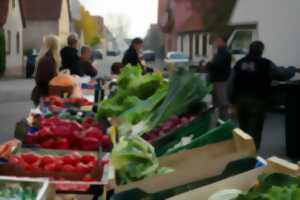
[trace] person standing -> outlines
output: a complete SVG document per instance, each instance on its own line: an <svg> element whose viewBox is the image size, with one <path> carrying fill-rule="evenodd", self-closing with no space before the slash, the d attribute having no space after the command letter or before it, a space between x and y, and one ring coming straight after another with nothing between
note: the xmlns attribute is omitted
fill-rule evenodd
<svg viewBox="0 0 300 200"><path fill-rule="evenodd" d="M292 67L286 68L278 67L271 61L263 57L264 45L261 41L255 41L250 45L249 52L247 55L236 63L233 74L232 101L236 111L239 124L241 129L251 135L254 139L257 148L260 148L261 138L265 118L265 114L267 110L268 102L271 92L271 84L273 80L285 81L290 79L296 74L296 68Z"/></svg>
<svg viewBox="0 0 300 200"><path fill-rule="evenodd" d="M80 73L79 71L79 76L89 76L93 78L94 77L97 75L97 71L95 67L92 65L91 61L92 55L92 51L90 47L85 46L81 48L81 56L79 62L78 61L77 66L79 67Z"/></svg>
<svg viewBox="0 0 300 200"><path fill-rule="evenodd" d="M217 109L219 112L220 119L227 120L229 119L229 100L228 96L227 83L229 79L231 72L231 65L232 57L226 46L225 39L219 37L214 40L213 45L215 50L215 54L212 60L212 61L207 64L206 69L208 72L210 82L212 82L213 86L213 104Z"/></svg>
<svg viewBox="0 0 300 200"><path fill-rule="evenodd" d="M32 92L31 100L32 98L32 100L36 106L39 104L40 100L41 97L48 96L48 85L52 78L54 78L58 73L58 69L60 65L59 46L59 41L56 35L50 35L45 37L40 53L37 59L37 67L36 71L35 78L36 85Z"/></svg>
<svg viewBox="0 0 300 200"><path fill-rule="evenodd" d="M143 40L140 38L137 38L133 39L129 48L125 53L123 58L122 60L122 64L124 67L129 64L133 66L140 66L144 71L144 67L140 58L140 52L143 46Z"/></svg>
<svg viewBox="0 0 300 200"><path fill-rule="evenodd" d="M71 71L69 72L73 75L80 75L80 70L78 66L77 65L79 61L78 50L77 51L78 45L78 37L76 33L71 33L68 37L67 42L68 46L64 47L60 52L62 61L62 70L67 69Z"/></svg>

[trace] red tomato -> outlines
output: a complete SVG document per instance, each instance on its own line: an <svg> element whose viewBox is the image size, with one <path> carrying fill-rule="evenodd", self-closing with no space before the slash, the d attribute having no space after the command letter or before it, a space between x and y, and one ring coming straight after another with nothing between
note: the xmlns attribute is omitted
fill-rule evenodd
<svg viewBox="0 0 300 200"><path fill-rule="evenodd" d="M56 164L54 163L50 163L52 164L48 164L44 166L44 170L47 172L54 172L56 169Z"/></svg>
<svg viewBox="0 0 300 200"><path fill-rule="evenodd" d="M56 141L55 141L54 145L56 149L70 149L70 145L67 139L65 138L61 138L59 139Z"/></svg>
<svg viewBox="0 0 300 200"><path fill-rule="evenodd" d="M96 161L97 160L95 156L90 154L86 154L88 155L83 155L81 159L81 163L82 162L85 164L89 163L93 161Z"/></svg>
<svg viewBox="0 0 300 200"><path fill-rule="evenodd" d="M10 156L9 159L9 163L15 165L19 165L22 160L20 157L16 156Z"/></svg>
<svg viewBox="0 0 300 200"><path fill-rule="evenodd" d="M78 163L81 161L81 157L82 157L80 153L78 152L73 152L69 155L74 159L76 165Z"/></svg>
<svg viewBox="0 0 300 200"><path fill-rule="evenodd" d="M87 165L82 163L78 163L76 167L76 171L79 173L90 173L92 169L91 167Z"/></svg>
<svg viewBox="0 0 300 200"><path fill-rule="evenodd" d="M38 161L40 158L39 156L33 153L25 153L27 154L22 154L21 156L24 161L29 164L32 164Z"/></svg>
<svg viewBox="0 0 300 200"><path fill-rule="evenodd" d="M54 163L55 161L55 157L54 157L50 155L45 155L47 156L43 156L41 159L41 165L43 166Z"/></svg>
<svg viewBox="0 0 300 200"><path fill-rule="evenodd" d="M83 180L81 181L90 182L96 182L97 180L93 178L89 175L87 175L81 179Z"/></svg>
<svg viewBox="0 0 300 200"><path fill-rule="evenodd" d="M107 135L103 135L102 138L101 144L104 149L109 149L110 145L111 145L109 136Z"/></svg>
<svg viewBox="0 0 300 200"><path fill-rule="evenodd" d="M54 147L54 145L55 141L52 139L48 139L50 140L47 140L42 143L41 144L42 149L43 148L50 149Z"/></svg>
<svg viewBox="0 0 300 200"><path fill-rule="evenodd" d="M58 159L57 158L54 162L56 166L55 165L55 170L59 172L62 171L63 167L63 163L64 163L62 160Z"/></svg>
<svg viewBox="0 0 300 200"><path fill-rule="evenodd" d="M63 171L67 173L72 173L76 172L76 168L69 164L63 166Z"/></svg>
<svg viewBox="0 0 300 200"><path fill-rule="evenodd" d="M67 156L63 156L63 159L64 165L72 165L73 166L77 164L76 158L70 155L65 155Z"/></svg>

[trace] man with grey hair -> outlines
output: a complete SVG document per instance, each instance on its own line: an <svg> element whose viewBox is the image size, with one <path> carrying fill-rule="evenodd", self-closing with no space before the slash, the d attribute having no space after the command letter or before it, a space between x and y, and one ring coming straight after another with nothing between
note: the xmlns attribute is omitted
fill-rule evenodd
<svg viewBox="0 0 300 200"><path fill-rule="evenodd" d="M79 60L78 51L77 49L79 44L78 45L79 41L78 36L76 33L72 33L68 36L67 41L68 46L64 47L60 52L62 61L62 69L66 69L70 70L70 73L76 75L80 75L80 70L77 64Z"/></svg>

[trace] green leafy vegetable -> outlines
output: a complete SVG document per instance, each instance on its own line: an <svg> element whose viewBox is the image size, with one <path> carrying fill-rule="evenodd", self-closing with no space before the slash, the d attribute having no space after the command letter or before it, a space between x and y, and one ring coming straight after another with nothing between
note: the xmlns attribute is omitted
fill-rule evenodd
<svg viewBox="0 0 300 200"><path fill-rule="evenodd" d="M138 136L132 136L128 137L121 137L120 142L113 148L111 160L114 167L115 167L117 174L117 179L119 182L119 184L125 184L129 182L139 180L159 174L171 172L173 170L163 168L159 168L159 163L157 157L155 156L154 149L151 145L144 140Z"/></svg>
<svg viewBox="0 0 300 200"><path fill-rule="evenodd" d="M289 175L277 174L271 174L267 175L264 175L259 177L259 186L254 188L250 189L248 193L240 195L236 200L299 200L300 198L300 179L295 177L287 176Z"/></svg>
<svg viewBox="0 0 300 200"><path fill-rule="evenodd" d="M133 128L133 133L141 135L153 129L168 119L173 115L180 115L185 113L190 107L194 105L201 104L203 99L206 95L210 93L211 89L210 85L205 81L197 74L183 70L179 70L170 80L168 92L164 100L147 118L136 126L140 128Z"/></svg>

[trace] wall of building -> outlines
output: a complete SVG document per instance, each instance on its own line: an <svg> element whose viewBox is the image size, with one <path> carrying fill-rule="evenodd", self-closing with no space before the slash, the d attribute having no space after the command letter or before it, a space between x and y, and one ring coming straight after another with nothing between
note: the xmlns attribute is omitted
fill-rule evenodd
<svg viewBox="0 0 300 200"><path fill-rule="evenodd" d="M29 19L26 23L26 27L24 30L24 51L26 51L30 49L35 49L39 50L41 48L43 40L43 37L50 34L54 34L58 35L58 23L55 21L49 21L51 20L45 21L29 21Z"/></svg>
<svg viewBox="0 0 300 200"><path fill-rule="evenodd" d="M18 76L22 75L23 71L23 46L22 42L23 38L23 28L22 17L21 15L19 1L15 0L15 6L13 9L12 0L9 1L9 6L8 17L6 23L3 28L4 28L6 39L6 69L5 74L8 76ZM19 39L16 38L18 37Z"/></svg>
<svg viewBox="0 0 300 200"><path fill-rule="evenodd" d="M66 45L67 38L70 33L70 19L68 5L67 0L63 0L62 2L62 6L61 13L59 21L59 37L62 45Z"/></svg>
<svg viewBox="0 0 300 200"><path fill-rule="evenodd" d="M300 0L289 0L285 1L279 0L239 0L233 13L231 20L231 24L235 25L246 24L257 24L258 34L259 39L263 41L266 45L266 49L265 56L273 60L277 64L287 66L289 65L300 66L300 58L299 54L300 50L300 26L299 24L300 14L299 10L300 6Z"/></svg>

